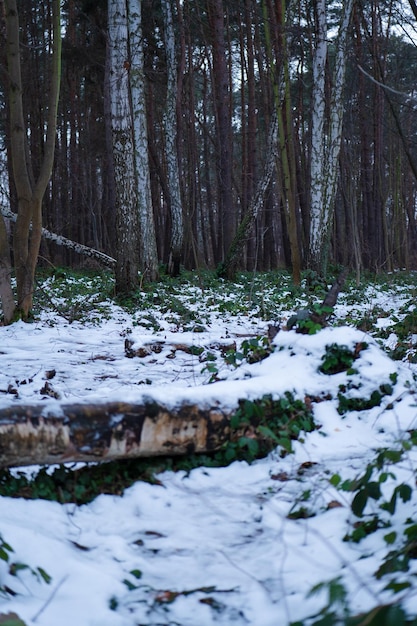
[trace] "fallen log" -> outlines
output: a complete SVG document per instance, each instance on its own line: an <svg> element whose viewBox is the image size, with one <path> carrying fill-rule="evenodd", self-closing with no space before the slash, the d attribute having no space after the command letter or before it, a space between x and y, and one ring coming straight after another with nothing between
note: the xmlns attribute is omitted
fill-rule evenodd
<svg viewBox="0 0 417 626"><path fill-rule="evenodd" d="M184 405L173 411L157 403L133 404L118 402L99 405L86 405L82 404L60 405L58 409L46 409L45 405L25 406L21 405L11 406L0 410L0 468L38 464L52 464L79 461L104 461L124 458L190 454L214 451L220 448L230 435L230 414L218 408L203 409L195 405Z"/></svg>
<svg viewBox="0 0 417 626"><path fill-rule="evenodd" d="M66 247L74 251L79 254L93 258L111 269L115 268L117 261L111 257L102 252L84 245L52 232L43 227L41 233L43 237L52 241L58 245ZM14 222L17 220L17 214L5 207L0 206L0 214Z"/></svg>

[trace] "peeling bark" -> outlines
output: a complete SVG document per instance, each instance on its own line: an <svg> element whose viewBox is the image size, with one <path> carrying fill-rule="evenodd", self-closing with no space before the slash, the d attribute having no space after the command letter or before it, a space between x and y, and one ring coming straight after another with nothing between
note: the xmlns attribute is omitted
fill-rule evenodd
<svg viewBox="0 0 417 626"><path fill-rule="evenodd" d="M229 413L218 408L203 409L195 405L184 405L173 411L157 403L133 404L115 402L99 405L62 405L56 410L47 411L42 404L31 406L13 406L0 410L0 467L8 467L38 464L51 464L78 461L106 461L125 458L162 456L209 452L218 449L230 436Z"/></svg>

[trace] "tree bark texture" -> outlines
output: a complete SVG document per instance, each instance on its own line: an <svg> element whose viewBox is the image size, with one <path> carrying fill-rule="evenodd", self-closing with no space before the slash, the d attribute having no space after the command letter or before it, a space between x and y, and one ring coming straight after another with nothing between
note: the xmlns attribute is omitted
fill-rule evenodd
<svg viewBox="0 0 417 626"><path fill-rule="evenodd" d="M276 158L278 150L278 122L276 112L274 112L271 118L263 176L258 183L255 193L233 239L224 261L218 269L219 276L228 278L230 280L234 279L238 268L239 262L243 254L247 240L258 215L263 205L265 195L270 184L275 168Z"/></svg>
<svg viewBox="0 0 417 626"><path fill-rule="evenodd" d="M230 436L229 420L230 414L218 408L202 409L195 405L184 405L173 411L159 404L151 402L139 405L115 402L101 405L61 405L58 410L47 412L44 405L10 407L0 410L0 467L21 466L35 464L50 464L77 461L105 461L124 458L160 456L208 452L217 450Z"/></svg>
<svg viewBox="0 0 417 626"><path fill-rule="evenodd" d="M147 280L154 281L159 278L158 259L155 226L152 202L149 163L145 81L144 70L144 59L142 29L142 0L129 0L128 18L130 63L129 75L132 106L137 192L139 218L140 254L140 264L142 272Z"/></svg>
<svg viewBox="0 0 417 626"><path fill-rule="evenodd" d="M110 51L110 92L111 120L115 186L116 216L116 292L121 293L129 293L139 286L139 253L140 245L138 199L134 146L132 112L130 95L129 74L130 66L127 6L126 0L108 0L108 31Z"/></svg>
<svg viewBox="0 0 417 626"><path fill-rule="evenodd" d="M172 277L180 274L180 264L183 252L184 229L183 224L183 211L181 198L177 148L177 71L175 35L172 12L171 0L162 0L161 4L164 24L164 36L167 72L167 90L164 125L165 129L165 147L168 178L169 197L168 201L170 205L171 217L171 242L168 272Z"/></svg>
<svg viewBox="0 0 417 626"><path fill-rule="evenodd" d="M32 307L34 276L40 247L42 224L42 200L51 177L54 160L61 67L61 39L60 0L52 1L53 40L49 52L51 59L49 98L47 105L48 113L46 125L42 159L36 181L33 172L33 164L28 150L25 118L23 104L23 95L20 53L19 20L16 0L6 0L7 60L10 84L9 98L10 116L10 139L14 181L18 199L18 213L14 236L14 261L16 274L18 307L23 319L27 318Z"/></svg>
<svg viewBox="0 0 417 626"><path fill-rule="evenodd" d="M233 155L231 135L230 87L225 35L225 23L224 19L225 11L223 0L207 0L209 24L211 30L213 59L212 63L214 102L216 121L217 167L218 189L218 201L222 224L223 250L223 258L227 253L232 242L235 229L236 214L233 202L232 187L232 171Z"/></svg>
<svg viewBox="0 0 417 626"><path fill-rule="evenodd" d="M355 0L347 0L344 4L335 47L336 51L330 98L330 119L326 120L326 65L328 58L327 29L327 15L326 0L318 0L317 5L317 34L315 52L313 58L312 130L311 165L310 243L309 248L310 264L313 269L325 275L326 269L331 226L333 217L338 175L338 164L341 142L344 105L342 97L345 81L347 33Z"/></svg>

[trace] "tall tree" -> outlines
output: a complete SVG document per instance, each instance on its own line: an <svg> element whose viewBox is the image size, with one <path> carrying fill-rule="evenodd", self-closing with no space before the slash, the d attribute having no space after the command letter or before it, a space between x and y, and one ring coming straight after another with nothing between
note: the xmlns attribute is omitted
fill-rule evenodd
<svg viewBox="0 0 417 626"><path fill-rule="evenodd" d="M232 187L232 164L233 160L232 147L230 97L230 88L229 71L225 33L225 10L223 0L207 0L208 16L208 22L211 36L213 64L212 71L214 102L216 120L217 168L218 193L219 197L219 209L222 222L222 233L220 234L222 242L222 255L226 255L231 245L236 225L236 215L233 202Z"/></svg>
<svg viewBox="0 0 417 626"><path fill-rule="evenodd" d="M18 201L18 213L14 235L14 262L17 286L17 310L23 320L28 319L32 307L36 264L38 259L42 228L42 201L53 169L61 70L61 31L60 0L51 0L52 26L45 38L45 53L50 60L48 99L46 106L48 112L45 127L40 129L43 154L35 178L32 155L28 141L28 131L24 114L20 48L19 18L16 0L6 0L6 41L9 88L10 146L14 183ZM3 302L7 303L4 313L7 322L16 314L10 303L10 288L3 286L0 290ZM0 280L7 282L10 278L7 259L2 252L1 258L3 270ZM5 230L3 222L0 228L1 243L4 245Z"/></svg>
<svg viewBox="0 0 417 626"><path fill-rule="evenodd" d="M139 244L140 240L139 229L138 194L136 172L133 124L130 95L129 73L130 67L130 58L128 32L128 9L126 0L108 0L108 25L110 76L110 96L112 140L115 186L116 220L116 292L126 294L139 286Z"/></svg>
<svg viewBox="0 0 417 626"><path fill-rule="evenodd" d="M347 36L354 0L347 0L343 3L342 12L335 44L335 57L330 88L329 119L326 119L326 68L328 61L328 33L326 0L318 0L316 6L316 19L317 27L315 47L313 58L313 81L311 139L311 169L310 241L309 248L310 266L320 273L325 273L326 269L331 224L333 219L334 205L336 192L344 107L343 92L345 79Z"/></svg>
<svg viewBox="0 0 417 626"><path fill-rule="evenodd" d="M274 5L269 1L264 2L264 18L266 42L272 73L274 100L274 105L277 112L281 175L282 199L290 248L293 279L295 284L300 284L301 278L301 258L298 233L297 204L298 197L296 163L293 125L289 54L287 35L287 14L291 11L286 6L286 0L277 0Z"/></svg>
<svg viewBox="0 0 417 626"><path fill-rule="evenodd" d="M161 0L164 26L164 36L166 60L167 82L167 89L164 126L165 134L165 148L168 176L169 202L171 214L171 238L170 253L168 265L168 271L171 276L177 276L180 272L180 264L183 252L184 228L180 184L180 177L178 164L177 141L177 100L179 96L177 89L177 70L175 36L171 0Z"/></svg>
<svg viewBox="0 0 417 626"><path fill-rule="evenodd" d="M129 43L130 55L128 59L133 121L133 132L135 165L137 185L137 198L139 218L140 267L146 280L155 281L159 275L156 237L151 192L149 165L146 102L144 68L143 38L142 31L142 0L129 0L128 5Z"/></svg>

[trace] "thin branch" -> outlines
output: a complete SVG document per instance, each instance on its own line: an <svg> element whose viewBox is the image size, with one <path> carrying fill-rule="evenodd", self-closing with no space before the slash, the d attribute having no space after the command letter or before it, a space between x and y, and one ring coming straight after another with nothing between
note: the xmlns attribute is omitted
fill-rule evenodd
<svg viewBox="0 0 417 626"><path fill-rule="evenodd" d="M409 101L417 104L417 97L410 96L410 95L390 87L372 76L367 72L358 64L357 66L362 73L370 80L377 85L388 91L405 98Z"/></svg>

